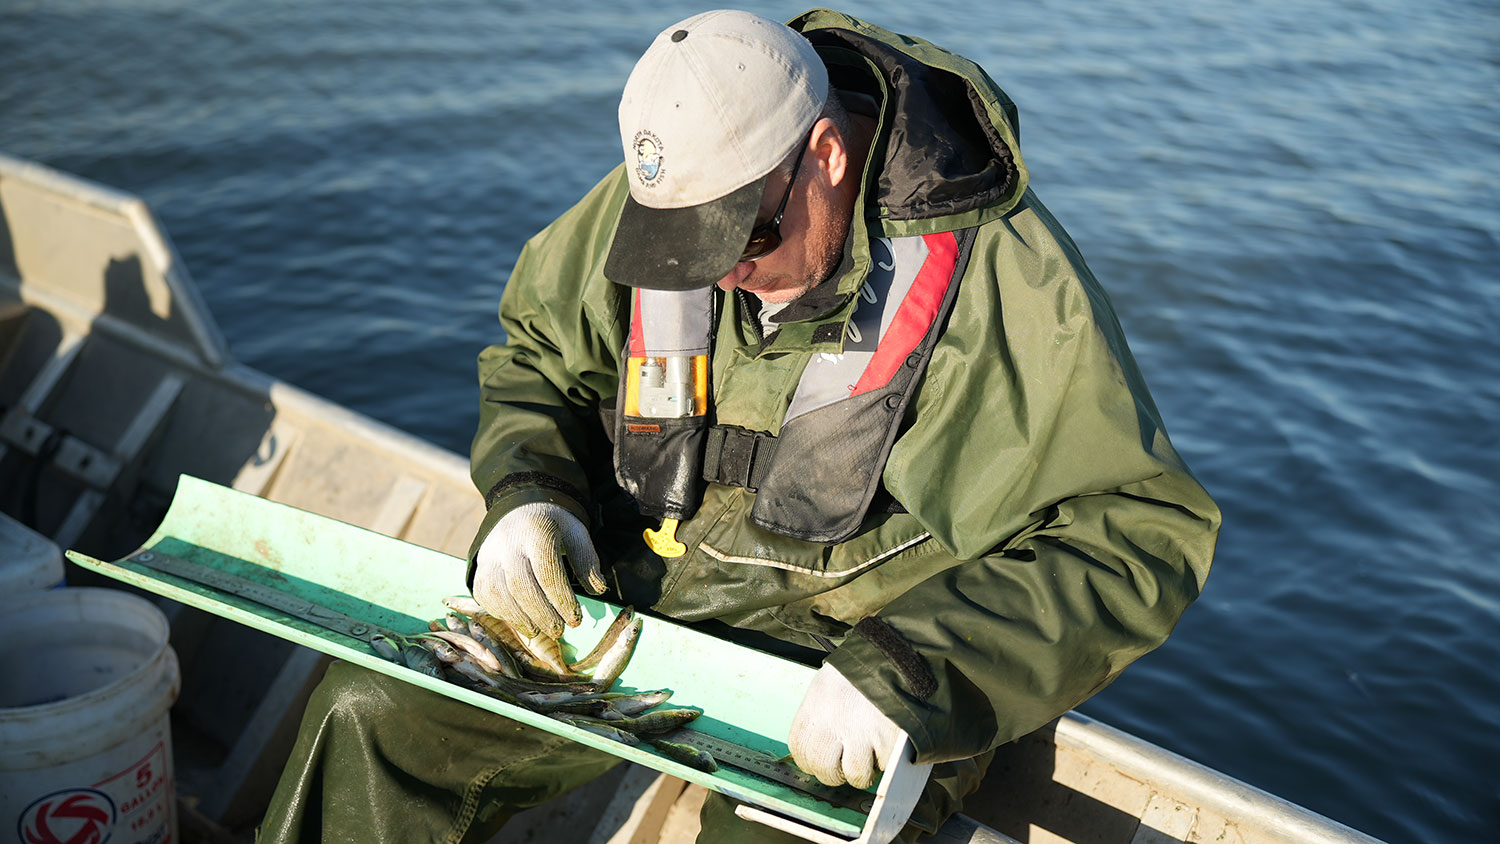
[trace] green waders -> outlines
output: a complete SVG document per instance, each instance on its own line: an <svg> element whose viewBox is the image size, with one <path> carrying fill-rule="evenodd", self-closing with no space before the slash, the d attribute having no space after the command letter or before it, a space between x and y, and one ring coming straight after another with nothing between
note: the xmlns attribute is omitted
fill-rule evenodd
<svg viewBox="0 0 1500 844"><path fill-rule="evenodd" d="M297 741L259 831L259 844L303 843L483 844L517 813L560 796L610 770L619 758L357 666L335 661L309 701ZM931 829L959 808L959 799L977 787L989 754L978 759L940 765L901 841L917 840L917 824ZM711 791L702 809L700 843L794 842L801 840L735 817L733 802Z"/></svg>

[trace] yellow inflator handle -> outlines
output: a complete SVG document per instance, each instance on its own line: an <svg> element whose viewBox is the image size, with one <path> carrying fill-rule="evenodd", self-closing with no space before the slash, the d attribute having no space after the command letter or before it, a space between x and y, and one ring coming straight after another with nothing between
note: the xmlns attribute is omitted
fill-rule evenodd
<svg viewBox="0 0 1500 844"><path fill-rule="evenodd" d="M644 540L650 549L661 557L668 558L680 557L685 554L687 547L675 539L675 531L679 523L677 519L668 518L663 520L661 528L656 530L646 529L643 533Z"/></svg>

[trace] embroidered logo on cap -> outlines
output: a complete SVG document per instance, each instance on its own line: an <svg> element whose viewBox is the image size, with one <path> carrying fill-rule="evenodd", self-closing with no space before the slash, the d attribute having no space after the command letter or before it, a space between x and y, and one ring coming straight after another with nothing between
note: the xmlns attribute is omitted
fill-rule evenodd
<svg viewBox="0 0 1500 844"><path fill-rule="evenodd" d="M636 171L645 185L651 186L662 173L662 145L658 137L649 131L641 130L635 137L633 144L637 159Z"/></svg>

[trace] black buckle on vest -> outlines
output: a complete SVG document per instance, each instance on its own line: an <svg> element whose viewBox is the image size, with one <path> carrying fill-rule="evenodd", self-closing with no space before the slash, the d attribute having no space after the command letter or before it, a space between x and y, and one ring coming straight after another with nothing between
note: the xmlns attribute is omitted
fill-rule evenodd
<svg viewBox="0 0 1500 844"><path fill-rule="evenodd" d="M775 435L731 426L712 426L707 431L703 469L703 478L711 483L743 487L752 492L756 492L770 466L777 442Z"/></svg>

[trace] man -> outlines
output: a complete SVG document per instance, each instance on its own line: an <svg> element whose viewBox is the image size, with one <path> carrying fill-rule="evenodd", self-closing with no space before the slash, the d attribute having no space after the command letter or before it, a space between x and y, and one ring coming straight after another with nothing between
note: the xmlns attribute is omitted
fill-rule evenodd
<svg viewBox="0 0 1500 844"><path fill-rule="evenodd" d="M518 627L558 634L581 618L573 585L754 647L819 666L788 736L795 761L825 782L867 785L879 777L879 758L903 730L935 772L903 838L934 830L977 786L994 748L1038 728L1101 689L1131 661L1160 644L1204 585L1220 514L1173 450L1107 300L1070 239L1027 187L1012 104L978 66L934 46L820 9L784 25L743 12L707 12L663 30L630 75L618 113L625 163L525 247L501 301L507 342L481 354L482 418L472 451L474 478L489 507L470 560L475 599ZM316 695L264 830L268 841L337 834L355 840L482 840L515 811L567 791L613 764L605 754L337 664ZM700 841L780 840L776 832L734 819L732 802L710 794Z"/></svg>

